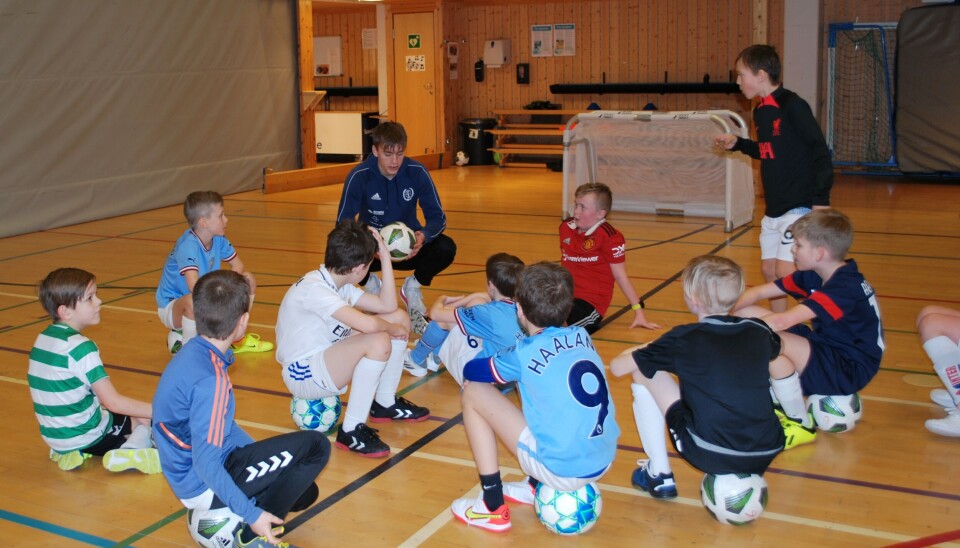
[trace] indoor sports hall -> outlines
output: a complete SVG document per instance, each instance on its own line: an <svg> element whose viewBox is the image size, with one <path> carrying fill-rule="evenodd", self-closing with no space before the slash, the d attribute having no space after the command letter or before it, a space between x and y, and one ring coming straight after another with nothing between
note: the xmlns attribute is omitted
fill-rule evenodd
<svg viewBox="0 0 960 548"><path fill-rule="evenodd" d="M484 261L503 250L527 262L559 261L558 229L567 200L563 164L560 126L593 101L610 110L641 112L648 102L665 111L723 109L750 121L751 104L734 91L550 92L550 85L625 82L674 83L727 83L736 52L753 42L771 42L783 51L799 0L747 0L710 3L643 0L516 2L511 0L391 1L376 4L268 0L214 1L199 7L189 2L147 3L121 7L97 0L86 9L53 2L6 2L0 9L0 51L36 65L0 60L0 95L19 108L0 116L3 200L0 245L0 444L0 532L10 546L192 546L184 509L161 474L110 473L94 457L78 470L60 471L40 437L27 384L28 357L37 334L50 322L37 301L36 284L52 269L71 265L96 274L102 322L83 333L97 343L111 381L123 394L149 402L170 357L154 299L162 263L185 226L181 203L189 191L211 188L224 194L229 237L259 282L249 328L272 342L280 302L290 285L323 262L326 234L332 229L350 161L315 153L316 112L397 112L412 108L394 93L349 95L343 88L379 86L376 68L400 61L401 53L361 48L360 33L408 25L405 15L431 13L440 78L433 132L410 131L431 174L447 217L447 232L459 245L454 264L422 290L428 303L440 296L474 293L485 287ZM863 418L847 433L820 432L815 442L780 453L765 475L769 499L761 517L741 527L720 524L703 508L700 489L702 476L668 446L680 496L658 501L631 486L630 474L645 454L634 425L629 380L608 376L621 433L615 462L599 483L603 508L594 528L580 536L560 537L544 528L531 506L511 506L513 529L500 535L461 524L449 512L452 500L477 494L480 484L462 424L459 387L444 369L418 379L404 373L399 393L432 412L425 422L376 425L392 452L386 459L369 459L336 449L318 478L319 500L307 510L287 516L283 540L298 546L621 546L644 545L915 546L960 545L960 440L928 433L923 421L944 417L944 409L930 400L930 389L942 387L917 335L916 316L925 305L960 308L960 227L958 178L935 173L904 174L886 153L882 129L868 151L852 143L846 165L836 165L831 204L851 218L856 233L850 253L876 292L883 319L885 350L880 371L862 392ZM754 162L752 212L742 224L711 213L613 211L608 220L626 236L627 272L659 331L630 328L631 307L619 290L593 342L604 361L694 318L685 306L679 276L689 258L714 253L741 264L750 287L762 283L757 239L764 203ZM230 369L239 425L257 440L294 430L289 397L273 352L241 354ZM829 23L864 21L898 22L908 8L925 9L926 1L822 2L814 13L813 80L827 79ZM300 79L296 44L305 27L315 37L341 36L342 77ZM269 50L255 78L225 56L218 72L198 50L210 42L177 24L193 18L228 36L230 47L251 58ZM575 23L577 52L568 59L531 56L531 25ZM512 61L497 69L484 64L485 84L473 74L487 38L513 37ZM512 113L537 100L563 104L560 123ZM57 42L32 52L8 38L17 26L38 34L47 24L57 31L28 43ZM148 67L114 50L118 42L145 50L153 59L177 57L168 67ZM496 121L489 147L469 144L470 118ZM74 52L84 66L62 83L54 77L56 56ZM518 462L500 447L503 481L521 480ZM187 49L150 46L132 28L156 39L175 34ZM248 109L249 96L229 93L235 84L270 106L261 112ZM455 81L445 40L459 44ZM514 68L526 62L531 82L518 85ZM505 124L550 125L553 135ZM477 151L466 165L456 165L457 151ZM603 68L576 75L581 62ZM140 91L132 98L119 91L126 83ZM101 48L114 64L97 66ZM195 98L174 82L190 80ZM614 189L614 205L630 191ZM277 33L286 46L268 48ZM385 69L383 87L398 78ZM899 163L925 161L917 152ZM825 104L827 85L814 90ZM702 137L681 136L685 147ZM351 62L368 67L351 75ZM841 128L830 150L839 151Z"/></svg>

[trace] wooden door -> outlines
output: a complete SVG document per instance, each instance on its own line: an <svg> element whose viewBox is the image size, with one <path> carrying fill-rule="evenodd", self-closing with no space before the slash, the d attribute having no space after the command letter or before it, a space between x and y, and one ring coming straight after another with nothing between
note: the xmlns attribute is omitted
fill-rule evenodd
<svg viewBox="0 0 960 548"><path fill-rule="evenodd" d="M436 74L436 64L439 60L434 32L434 13L421 13L397 14L393 16L394 34L394 74L396 105L395 120L404 125L408 136L407 155L417 155L438 152L437 114L438 110Z"/></svg>

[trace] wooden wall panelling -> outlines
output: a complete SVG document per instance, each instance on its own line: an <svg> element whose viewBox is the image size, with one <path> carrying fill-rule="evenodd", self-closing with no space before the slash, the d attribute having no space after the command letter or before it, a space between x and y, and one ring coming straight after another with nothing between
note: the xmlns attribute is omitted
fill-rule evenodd
<svg viewBox="0 0 960 548"><path fill-rule="evenodd" d="M372 6L353 7L348 4L338 10L325 4L322 10L315 8L313 14L314 36L341 36L341 56L343 71L342 76L314 77L314 85L320 87L358 87L377 86L377 53L375 49L363 50L362 45L362 29L376 29L376 8ZM372 112L378 110L378 98L374 96L360 96L356 97L330 97L323 102L331 110Z"/></svg>

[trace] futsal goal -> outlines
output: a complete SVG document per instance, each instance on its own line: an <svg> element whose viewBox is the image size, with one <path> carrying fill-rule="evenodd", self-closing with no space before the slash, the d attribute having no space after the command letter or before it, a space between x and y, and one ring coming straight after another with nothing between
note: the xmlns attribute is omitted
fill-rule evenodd
<svg viewBox="0 0 960 548"><path fill-rule="evenodd" d="M600 182L610 186L614 196L612 209L663 215L680 215L722 218L724 229L728 232L751 221L755 202L752 165L749 157L738 152L724 152L713 145L713 138L722 133L730 133L746 138L748 134L746 123L738 114L724 110L665 112L644 111L632 112L594 111L574 116L566 125L563 138L563 215L571 215L576 187L584 183Z"/></svg>

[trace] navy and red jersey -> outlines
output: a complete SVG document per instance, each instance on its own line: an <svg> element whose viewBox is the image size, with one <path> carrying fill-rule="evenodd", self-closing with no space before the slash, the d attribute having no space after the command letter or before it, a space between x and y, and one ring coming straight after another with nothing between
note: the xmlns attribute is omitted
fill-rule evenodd
<svg viewBox="0 0 960 548"><path fill-rule="evenodd" d="M609 264L625 263L625 240L621 232L607 222L602 223L594 230L580 233L572 219L561 222L559 229L561 254L561 264L571 272L574 280L574 297L590 303L602 317L611 303L615 281Z"/></svg>
<svg viewBox="0 0 960 548"><path fill-rule="evenodd" d="M833 184L833 170L829 151L822 132L807 102L795 93L780 86L769 95L763 98L753 110L753 117L757 136L757 141L739 138L731 150L738 150L759 161L766 205L765 215L769 217L780 217L791 209L816 205L829 205L830 190Z"/></svg>
<svg viewBox="0 0 960 548"><path fill-rule="evenodd" d="M812 330L811 345L821 344L830 346L839 354L862 366L873 375L878 371L885 346L880 311L874 291L859 271L855 260L849 259L824 283L815 271L797 271L775 282L779 288L795 298L802 299L801 304L811 309L817 315L811 322Z"/></svg>

